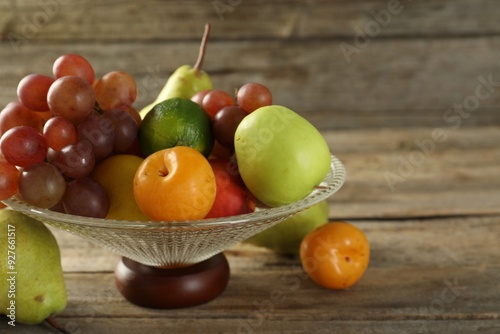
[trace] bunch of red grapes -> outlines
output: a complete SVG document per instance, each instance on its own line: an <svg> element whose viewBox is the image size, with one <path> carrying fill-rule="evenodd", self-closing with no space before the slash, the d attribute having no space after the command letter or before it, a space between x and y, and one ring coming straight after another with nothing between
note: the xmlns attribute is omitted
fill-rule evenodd
<svg viewBox="0 0 500 334"><path fill-rule="evenodd" d="M0 200L6 199L18 193L23 200L29 204L42 208L49 208L71 214L95 217L105 217L109 208L109 200L103 187L89 177L97 163L112 154L129 151L137 139L139 115L132 105L137 96L137 88L134 80L129 74L119 71L110 72L96 80L94 69L85 58L74 54L60 56L53 64L53 77L40 74L29 74L20 81L17 88L18 101L9 103L0 113Z"/></svg>
<svg viewBox="0 0 500 334"><path fill-rule="evenodd" d="M110 203L106 190L90 176L96 165L110 155L121 153L141 155L137 139L141 118L133 104L137 97L137 87L133 78L125 72L119 71L110 72L97 79L90 63L80 55L67 54L58 58L53 65L53 76L38 74L29 74L20 81L17 88L18 101L10 102L0 113L0 200L5 200L17 194L27 203L38 207L81 216L103 218L107 215ZM211 118L216 142L230 154L234 153L234 135L237 127L244 117L258 108L272 103L272 96L268 88L258 83L246 83L232 96L225 91L213 89L199 92L191 99L203 107Z"/></svg>

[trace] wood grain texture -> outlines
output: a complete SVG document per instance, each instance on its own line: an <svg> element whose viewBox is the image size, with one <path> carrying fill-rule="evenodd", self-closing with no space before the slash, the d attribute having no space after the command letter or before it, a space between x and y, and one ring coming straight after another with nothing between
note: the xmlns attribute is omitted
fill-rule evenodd
<svg viewBox="0 0 500 334"><path fill-rule="evenodd" d="M195 62L203 23L212 21L213 31L205 66L217 88L230 91L248 81L261 81L272 89L276 103L284 104L314 119L324 127L343 128L413 126L436 126L443 122L444 114L454 105L472 101L483 78L491 82L489 91L478 89L488 97L477 101L472 116L463 119L463 125L500 124L498 88L500 84L499 66L498 9L493 0L467 1L401 1L402 11L390 17L390 22L366 40L355 38L367 23L375 22L375 13L387 12L390 2L385 0L345 1L231 1L235 7L220 20L211 1L146 1L139 3L131 1L61 0L26 0L3 4L0 13L0 74L0 106L16 99L15 87L22 77L31 72L50 74L53 61L63 53L79 53L90 59L99 76L111 70L125 70L133 75L138 85L140 95L136 105L139 109L154 99L171 73L182 64ZM30 27L30 21L39 20L39 27Z"/></svg>
<svg viewBox="0 0 500 334"><path fill-rule="evenodd" d="M351 289L343 291L328 291L317 286L308 279L302 270L298 259L281 257L269 251L246 245L237 245L226 252L232 271L230 283L225 292L212 302L193 308L177 310L154 310L137 307L124 301L115 288L112 272L106 263L100 269L89 263L93 261L103 264L101 260L80 255L74 248L89 249L85 243L75 243L72 235L60 231L55 233L61 247L69 297L67 309L57 317L59 323L76 333L132 333L145 328L153 332L159 329L187 333L244 333L250 330L255 333L420 333L479 333L487 329L493 332L499 327L498 304L500 297L500 256L497 251L497 237L500 232L500 216L490 217L479 217L394 221L358 221L353 223L364 230L371 243L372 256L369 269L360 282ZM47 333L47 327L19 326L20 333ZM117 257L109 252L102 252L100 256L114 262ZM76 261L69 267L65 260ZM5 322L0 322L0 329L5 328Z"/></svg>
<svg viewBox="0 0 500 334"><path fill-rule="evenodd" d="M347 128L401 126L436 126L446 122L454 122L452 117L459 117L463 125L500 124L500 117L496 107L500 104L500 75L497 70L499 64L500 42L497 38L486 37L473 39L431 40L376 40L347 64L337 42L310 41L299 43L287 41L215 41L209 45L205 68L210 74L216 88L231 91L247 82L263 82L272 90L275 104L283 104L306 116L311 115L317 123L333 128ZM16 87L21 78L32 72L51 74L52 62L63 53L81 53L93 63L98 77L112 70L128 71L136 80L140 96L135 105L139 108L154 100L171 73L179 66L186 63L194 63L198 47L198 41L188 42L144 43L92 43L66 44L28 43L16 54L7 42L0 45L0 102L3 106L16 98ZM452 106L466 104L469 111L465 110L462 117ZM477 91L484 99L476 98ZM490 82L486 89L484 81Z"/></svg>
<svg viewBox="0 0 500 334"><path fill-rule="evenodd" d="M403 0L399 1L378 0L334 1L317 0L309 1L300 0L276 1L251 0L221 1L204 1L200 0L184 1L173 0L169 1L151 0L138 2L127 0L116 1L80 0L27 0L4 2L0 7L1 36L7 40L9 33L30 36L32 26L36 28L33 34L37 40L145 40L198 39L202 23L211 22L218 37L225 39L250 39L269 38L280 39L339 38L352 39L357 27L364 31L366 24L378 20L381 28L378 34L383 37L446 36L458 37L476 35L495 35L499 33L497 19L500 14L497 4L494 0L422 1ZM385 11L389 16L379 14Z"/></svg>
<svg viewBox="0 0 500 334"><path fill-rule="evenodd" d="M144 0L16 0L0 2L0 108L16 98L16 85L23 76L34 72L50 74L53 61L63 53L78 53L90 60L99 76L113 70L125 70L135 77L139 92L138 109L154 99L170 75L180 65L194 63L204 22L212 23L212 36L204 66L217 88L231 91L247 81L263 82L273 90L274 102L298 111L322 131L333 153L343 161L347 170L346 184L329 201L331 219L347 219L365 232L371 244L370 267L359 283L347 291L328 291L317 286L306 277L297 258L280 256L268 250L240 243L225 252L231 266L231 279L225 293L211 302L194 308L175 310L154 310L137 307L125 301L115 288L113 272L120 256L66 232L52 229L60 245L68 295L68 307L56 320L73 334L182 333L398 334L403 333L500 333L500 255L497 244L500 233L500 92L500 8L496 0L399 0L400 6L387 16L390 0L233 0ZM5 317L0 317L0 333L42 334L57 333L46 325L9 327ZM215 9L214 4L231 3L222 14Z"/></svg>
<svg viewBox="0 0 500 334"><path fill-rule="evenodd" d="M455 334L464 334L483 333L487 330L494 334L500 327L500 320L453 320L448 322L437 320L396 320L392 321L368 320L363 321L349 320L323 321L314 319L303 321L296 321L292 319L275 320L267 319L260 324L260 319L249 320L245 317L234 319L204 319L201 326L198 321L192 321L187 319L129 318L95 318L86 322L77 316L73 318L65 318L61 323L68 329L80 334L114 334L148 332L154 332L158 330L169 333L203 334L208 333L220 334L241 333L276 334L359 334L398 334L403 333L407 334L430 333ZM24 334L58 334L58 332L45 325L31 327L20 325L15 333ZM3 328L7 330L4 325L0 324L0 330ZM228 327L228 322L234 325Z"/></svg>
<svg viewBox="0 0 500 334"><path fill-rule="evenodd" d="M500 143L500 128L494 127L468 128L464 127L454 130L448 126L440 128L419 128L374 130L362 129L355 131L337 131L325 132L325 136L332 152L344 162L347 172L346 184L331 199L331 216L340 218L409 217L497 214L499 213L500 183L500 157L498 147ZM440 131L447 136L443 138L436 136Z"/></svg>
<svg viewBox="0 0 500 334"><path fill-rule="evenodd" d="M305 277L298 259L280 256L261 248L240 244L225 251L232 271L229 287L221 296L210 303L189 309L164 311L140 308L125 302L114 286L113 272L119 256L63 231L53 230L60 245L69 298L67 309L57 318L61 325L77 333L132 333L146 329L153 332L159 329L187 333L367 333L471 333L496 332L500 327L499 303L500 299L500 256L498 252L498 237L500 230L498 167L500 158L497 147L500 134L498 127L448 129L447 140L435 143L433 152L392 194L379 173L396 164L400 156L407 157L418 148L414 141L432 138L432 128L326 131L324 135L332 149L345 162L349 177L343 189L330 200L331 218L347 217L365 232L371 244L371 262L367 273L359 283L347 291L337 292L321 289ZM47 326L19 326L15 329L20 333L49 333ZM0 322L0 331L7 328L6 322Z"/></svg>
<svg viewBox="0 0 500 334"><path fill-rule="evenodd" d="M349 221L362 229L371 242L372 254L370 268L388 269L402 266L410 268L471 267L500 266L499 256L495 242L498 236L498 216L490 217L469 217L385 220L376 221L367 219ZM113 272L120 257L102 246L97 247L86 240L63 231L51 228L58 241L62 251L62 265L65 272L75 274L108 273ZM226 251L233 272L260 270L281 270L280 268L298 264L297 259L280 256L263 248L259 248L242 243ZM427 248L428 252L419 251Z"/></svg>

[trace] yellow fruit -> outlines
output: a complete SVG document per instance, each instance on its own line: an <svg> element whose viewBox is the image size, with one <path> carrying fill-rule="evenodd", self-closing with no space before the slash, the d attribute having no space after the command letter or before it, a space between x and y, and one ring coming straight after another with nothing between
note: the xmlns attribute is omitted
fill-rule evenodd
<svg viewBox="0 0 500 334"><path fill-rule="evenodd" d="M139 156L122 154L112 156L103 161L96 167L91 176L95 180L101 184L107 191L110 201L110 208L106 219L127 220L138 220L145 221L150 219L141 212L135 200L133 192L133 181L135 173L140 164L144 161Z"/></svg>

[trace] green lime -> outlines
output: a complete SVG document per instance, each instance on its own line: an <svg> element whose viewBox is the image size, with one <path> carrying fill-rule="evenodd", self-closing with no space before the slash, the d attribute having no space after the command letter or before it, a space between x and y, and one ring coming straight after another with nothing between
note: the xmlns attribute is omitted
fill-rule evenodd
<svg viewBox="0 0 500 334"><path fill-rule="evenodd" d="M196 103L188 99L180 98L170 98L154 106L152 110L147 113L140 126L139 133L139 141L142 152L146 156L160 150L177 146L187 146L196 149L206 157L210 155L214 142L214 138L212 128L212 124L210 118L203 108Z"/></svg>

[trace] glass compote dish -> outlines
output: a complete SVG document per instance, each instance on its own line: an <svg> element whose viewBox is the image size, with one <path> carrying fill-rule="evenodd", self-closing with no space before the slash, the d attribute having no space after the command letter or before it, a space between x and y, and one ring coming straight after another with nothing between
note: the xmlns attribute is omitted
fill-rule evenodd
<svg viewBox="0 0 500 334"><path fill-rule="evenodd" d="M29 205L15 197L3 202L10 207L47 224L87 239L109 249L122 257L115 270L115 279L118 289L127 300L140 306L156 308L179 308L197 305L210 301L224 291L229 279L229 265L222 251L282 221L331 196L343 185L345 178L345 168L339 159L332 155L330 171L321 184L314 189L308 196L291 204L271 208L258 204L255 212L236 216L192 221L174 221L168 222L115 220L92 218L70 215L39 208Z"/></svg>

